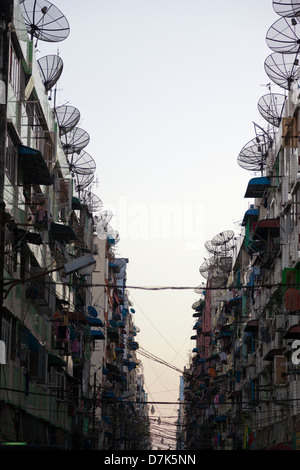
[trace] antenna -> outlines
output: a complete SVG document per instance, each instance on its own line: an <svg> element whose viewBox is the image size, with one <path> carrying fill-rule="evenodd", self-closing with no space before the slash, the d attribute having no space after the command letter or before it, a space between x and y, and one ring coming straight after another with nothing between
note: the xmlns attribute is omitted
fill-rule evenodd
<svg viewBox="0 0 300 470"><path fill-rule="evenodd" d="M69 169L71 173L72 174L76 173L82 175L89 175L95 172L96 168L96 164L94 160L86 151L82 150L79 152L73 152L72 154L68 154L67 159L69 167Z"/></svg>
<svg viewBox="0 0 300 470"><path fill-rule="evenodd" d="M285 104L286 100L286 96L278 93L271 93L264 95L259 99L258 104L258 109L263 118L269 123L275 127L279 128L282 117Z"/></svg>
<svg viewBox="0 0 300 470"><path fill-rule="evenodd" d="M65 154L67 154L79 152L89 144L90 138L89 134L84 130L78 127L76 127L61 136L61 140Z"/></svg>
<svg viewBox="0 0 300 470"><path fill-rule="evenodd" d="M267 32L266 39L267 45L275 52L287 54L299 53L300 43L299 39L300 35L300 24L294 18L292 19L283 17L278 20L271 26Z"/></svg>
<svg viewBox="0 0 300 470"><path fill-rule="evenodd" d="M79 199L80 199L81 204L87 206L89 212L94 212L102 210L103 204L100 198L96 195L90 191L82 191L82 192Z"/></svg>
<svg viewBox="0 0 300 470"><path fill-rule="evenodd" d="M51 89L56 83L60 77L63 69L63 62L59 55L48 55L41 58L37 61L40 71L42 77L42 81L45 87L46 91L50 91Z"/></svg>
<svg viewBox="0 0 300 470"><path fill-rule="evenodd" d="M59 128L60 136L61 136L67 133L73 129L78 123L80 119L80 113L78 109L72 106L68 105L63 105L53 109L54 110Z"/></svg>
<svg viewBox="0 0 300 470"><path fill-rule="evenodd" d="M275 83L286 90L290 90L293 82L297 80L299 67L298 53L292 54L283 54L276 52L274 52L266 58L264 65L265 70L269 78Z"/></svg>
<svg viewBox="0 0 300 470"><path fill-rule="evenodd" d="M279 15L283 17L288 17L292 18L300 16L300 2L296 0L273 0L273 8L275 12Z"/></svg>
<svg viewBox="0 0 300 470"><path fill-rule="evenodd" d="M67 20L60 10L51 3L46 0L25 0L20 3L21 12L23 16L27 31L30 35L32 41L34 36L38 40L49 42L60 42L66 39L71 31Z"/></svg>

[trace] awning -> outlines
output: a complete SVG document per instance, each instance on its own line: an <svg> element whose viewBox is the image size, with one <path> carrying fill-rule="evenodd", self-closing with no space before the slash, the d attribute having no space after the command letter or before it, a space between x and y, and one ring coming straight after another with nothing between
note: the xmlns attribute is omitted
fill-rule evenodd
<svg viewBox="0 0 300 470"><path fill-rule="evenodd" d="M273 349L269 351L268 352L264 357L263 360L268 361L272 361L274 360L274 356L282 356L283 354L283 349Z"/></svg>
<svg viewBox="0 0 300 470"><path fill-rule="evenodd" d="M61 224L52 222L50 228L50 234L52 238L56 240L62 242L60 241L70 242L70 241L78 239L73 229L73 228L68 225Z"/></svg>
<svg viewBox="0 0 300 470"><path fill-rule="evenodd" d="M246 192L244 196L246 198L257 198L262 197L266 189L270 187L270 182L269 178L265 177L256 177L258 178L253 178L249 181L248 186Z"/></svg>
<svg viewBox="0 0 300 470"><path fill-rule="evenodd" d="M72 210L79 210L83 207L82 206L80 202L79 198L73 196L72 199Z"/></svg>
<svg viewBox="0 0 300 470"><path fill-rule="evenodd" d="M251 219L256 219L258 216L258 209L251 208L245 212L244 217L242 222L242 226L245 226L248 220Z"/></svg>
<svg viewBox="0 0 300 470"><path fill-rule="evenodd" d="M67 365L65 361L60 357L56 355L50 354L48 356L48 365L59 366L65 366Z"/></svg>
<svg viewBox="0 0 300 470"><path fill-rule="evenodd" d="M239 297L235 297L231 299L229 299L228 303L230 307L241 305L242 305L242 296L237 296Z"/></svg>
<svg viewBox="0 0 300 470"><path fill-rule="evenodd" d="M258 328L258 320L250 320L247 324L244 330L245 332L249 332L256 331Z"/></svg>
<svg viewBox="0 0 300 470"><path fill-rule="evenodd" d="M94 326L103 327L104 325L101 319L92 317L87 317L87 321L89 325Z"/></svg>
<svg viewBox="0 0 300 470"><path fill-rule="evenodd" d="M105 337L102 331L100 330L91 330L91 338L94 339L104 340L105 338Z"/></svg>
<svg viewBox="0 0 300 470"><path fill-rule="evenodd" d="M285 339L300 339L300 324L298 324L290 327L283 337Z"/></svg>
<svg viewBox="0 0 300 470"><path fill-rule="evenodd" d="M49 170L42 154L40 151L23 145L18 145L18 153L22 175L22 184L29 184L46 185L50 186L52 182L51 176Z"/></svg>
<svg viewBox="0 0 300 470"><path fill-rule="evenodd" d="M43 241L40 234L39 233L31 232L21 229L17 228L15 232L16 240L17 241L23 243L27 243L39 245L43 243Z"/></svg>
<svg viewBox="0 0 300 470"><path fill-rule="evenodd" d="M268 232L271 231L272 236L277 238L280 234L280 222L279 218L273 218L271 219L264 219L257 222L253 235L253 239L259 238L266 239L267 237Z"/></svg>

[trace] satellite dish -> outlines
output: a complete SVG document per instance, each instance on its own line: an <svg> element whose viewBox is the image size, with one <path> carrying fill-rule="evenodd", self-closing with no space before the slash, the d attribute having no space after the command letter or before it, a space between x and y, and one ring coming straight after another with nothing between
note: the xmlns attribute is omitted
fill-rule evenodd
<svg viewBox="0 0 300 470"><path fill-rule="evenodd" d="M223 246L227 244L228 242L232 240L234 236L234 232L230 230L225 231L221 232L214 237L211 241L212 245L217 246Z"/></svg>
<svg viewBox="0 0 300 470"><path fill-rule="evenodd" d="M299 37L300 39L300 23L293 19L283 17L278 20L271 26L267 32L266 39L267 45L275 52L285 54L293 54L299 52L300 44Z"/></svg>
<svg viewBox="0 0 300 470"><path fill-rule="evenodd" d="M89 212L95 212L101 210L103 206L103 204L100 198L96 195L90 191L82 191L79 198L82 205L84 205L88 207Z"/></svg>
<svg viewBox="0 0 300 470"><path fill-rule="evenodd" d="M102 224L104 226L108 224L111 220L113 216L113 212L109 210L107 210L100 212L99 216L98 214L98 223Z"/></svg>
<svg viewBox="0 0 300 470"><path fill-rule="evenodd" d="M111 236L112 239L115 234L115 230L112 227L112 226L108 224L102 225L101 222L96 225L96 230L97 236L101 239L105 239L109 236Z"/></svg>
<svg viewBox="0 0 300 470"><path fill-rule="evenodd" d="M78 127L76 127L61 136L61 140L62 144L65 154L76 153L74 152L79 152L89 144L90 138L89 134L84 130Z"/></svg>
<svg viewBox="0 0 300 470"><path fill-rule="evenodd" d="M279 15L283 17L287 17L292 18L300 16L300 2L296 0L273 0L273 8L275 12Z"/></svg>
<svg viewBox="0 0 300 470"><path fill-rule="evenodd" d="M263 118L269 123L275 127L279 128L283 113L286 100L286 96L278 93L270 93L261 97L258 102L258 109Z"/></svg>
<svg viewBox="0 0 300 470"><path fill-rule="evenodd" d="M245 169L256 172L257 171L263 172L266 166L266 159L268 155L269 145L266 145L263 141L262 143L257 141L257 138L254 138L246 144L239 153L237 161L240 166Z"/></svg>
<svg viewBox="0 0 300 470"><path fill-rule="evenodd" d="M23 16L27 31L30 35L32 41L34 37L41 41L51 42L60 42L66 39L71 31L67 20L60 10L51 3L46 0L25 0L20 3L22 15Z"/></svg>
<svg viewBox="0 0 300 470"><path fill-rule="evenodd" d="M194 292L198 294L202 294L205 289L204 286L198 285L200 286L197 286L194 290Z"/></svg>
<svg viewBox="0 0 300 470"><path fill-rule="evenodd" d="M121 280L119 279L124 279L126 276L126 268L127 264L125 259L121 258L116 258L114 262L116 264L119 266L119 272L114 275L116 275L116 279ZM116 232L115 233L116 235Z"/></svg>
<svg viewBox="0 0 300 470"><path fill-rule="evenodd" d="M59 128L60 136L61 136L67 133L73 129L78 123L80 119L80 113L78 109L72 106L67 105L63 105L54 109Z"/></svg>
<svg viewBox="0 0 300 470"><path fill-rule="evenodd" d="M94 160L86 151L83 150L78 153L73 153L68 155L67 158L69 169L72 174L75 173L83 175L89 175L95 172L96 168L96 164Z"/></svg>
<svg viewBox="0 0 300 470"><path fill-rule="evenodd" d="M195 310L201 305L201 300L199 300L195 302L192 304L192 309ZM203 287L202 290L203 292Z"/></svg>
<svg viewBox="0 0 300 470"><path fill-rule="evenodd" d="M88 306L88 313L91 317L96 318L98 315L98 313L96 309L92 306Z"/></svg>
<svg viewBox="0 0 300 470"><path fill-rule="evenodd" d="M215 265L215 261L216 261L214 257L212 257L207 260L206 258L199 268L199 271L202 276L206 279L208 279L209 275L209 273L214 265Z"/></svg>
<svg viewBox="0 0 300 470"><path fill-rule="evenodd" d="M37 61L40 71L42 77L42 81L45 87L46 91L50 91L51 89L56 83L60 77L63 69L63 62L59 55L48 55L41 58Z"/></svg>
<svg viewBox="0 0 300 470"><path fill-rule="evenodd" d="M94 174L81 175L81 174L76 173L75 176L75 191L79 193L83 190L90 186L93 181L94 177Z"/></svg>
<svg viewBox="0 0 300 470"><path fill-rule="evenodd" d="M298 54L282 54L275 52L268 56L265 61L264 66L266 72L269 78L275 83L286 90L290 90L292 85L298 78L299 63Z"/></svg>

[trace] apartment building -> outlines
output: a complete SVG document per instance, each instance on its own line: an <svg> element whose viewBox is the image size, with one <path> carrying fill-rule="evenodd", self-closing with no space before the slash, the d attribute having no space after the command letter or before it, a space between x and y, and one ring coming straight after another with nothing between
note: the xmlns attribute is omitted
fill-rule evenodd
<svg viewBox="0 0 300 470"><path fill-rule="evenodd" d="M299 239L299 200L300 196L299 147L299 71L298 50L285 49L297 40L298 8L273 2L274 9L281 16L267 33L267 42L273 52L265 61L265 70L272 81L268 93L259 100L258 109L266 121L265 128L254 124L255 136L241 151L238 157L238 165L252 173L244 195L249 202L249 208L241 218L240 235L235 235L229 231L222 232L204 245L211 257L200 266L200 273L206 280L201 299L192 306L196 318L193 355L183 377L185 382L185 445L187 449L235 450L240 449L266 450L271 449L286 450L299 449L300 415L300 373L298 357L300 334L299 271L300 262ZM281 87L279 93L272 90L277 86Z"/></svg>
<svg viewBox="0 0 300 470"><path fill-rule="evenodd" d="M135 395L137 385L136 332L126 289L126 259L118 257L113 249L120 238L114 230L107 231L102 202L91 190L95 171L95 162L86 151L89 140L89 134L79 127L80 111L70 106L55 106L51 94L63 70L63 58L53 55L36 59L36 43L41 50L43 41L55 42L68 39L69 27L66 17L53 5L45 1L41 9L39 2L11 0L3 0L0 6L0 167L0 280L0 327L1 353L0 376L0 445L10 442L20 442L35 446L53 446L62 449L104 449L124 446L124 423L131 419L131 413L137 413L135 400L126 401L126 396ZM49 9L55 28L43 28ZM58 12L59 29L56 22Z"/></svg>

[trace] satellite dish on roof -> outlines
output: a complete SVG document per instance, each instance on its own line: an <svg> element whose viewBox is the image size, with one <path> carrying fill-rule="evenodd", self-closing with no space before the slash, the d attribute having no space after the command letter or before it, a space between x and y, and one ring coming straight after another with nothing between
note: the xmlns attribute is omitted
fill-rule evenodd
<svg viewBox="0 0 300 470"><path fill-rule="evenodd" d="M60 77L63 69L63 62L59 55L47 55L37 60L37 61L42 78L42 81L47 92L51 90L51 89L56 83Z"/></svg>
<svg viewBox="0 0 300 470"><path fill-rule="evenodd" d="M296 0L273 0L273 8L275 12L279 15L283 17L287 17L291 18L298 17L300 16L300 2Z"/></svg>
<svg viewBox="0 0 300 470"><path fill-rule="evenodd" d="M286 101L286 96L278 93L270 93L261 97L258 102L258 109L260 113L265 120L269 123L275 127L279 128L281 121Z"/></svg>
<svg viewBox="0 0 300 470"><path fill-rule="evenodd" d="M77 125L80 119L80 113L78 109L72 106L67 105L63 105L54 109L54 110L56 117L58 123L60 136L61 136L70 131Z"/></svg>
<svg viewBox="0 0 300 470"><path fill-rule="evenodd" d="M61 136L61 141L65 154L76 153L74 152L79 152L87 146L90 140L89 134L84 130L78 127L74 127L69 131Z"/></svg>
<svg viewBox="0 0 300 470"><path fill-rule="evenodd" d="M70 28L66 18L59 9L47 0L25 0L20 3L22 15L28 32L32 41L34 37L38 40L49 42L60 42L66 39L70 32Z"/></svg>
<svg viewBox="0 0 300 470"><path fill-rule="evenodd" d="M283 54L275 52L268 56L265 60L264 65L265 71L269 78L275 83L286 90L290 90L293 83L298 79L299 65L298 53L292 54Z"/></svg>
<svg viewBox="0 0 300 470"><path fill-rule="evenodd" d="M95 172L96 168L96 164L94 160L86 151L82 150L79 152L74 152L70 154L67 155L67 160L69 167L69 169L71 173L75 173L83 175L89 175Z"/></svg>
<svg viewBox="0 0 300 470"><path fill-rule="evenodd" d="M81 192L79 199L82 205L86 205L89 211L90 212L95 212L101 210L103 206L103 203L99 197L90 191L84 191Z"/></svg>
<svg viewBox="0 0 300 470"><path fill-rule="evenodd" d="M280 19L274 22L267 32L266 37L266 41L271 50L278 53L286 54L290 54L299 53L299 49L300 45L299 43L300 33L300 24L297 20L283 17L280 18Z"/></svg>

